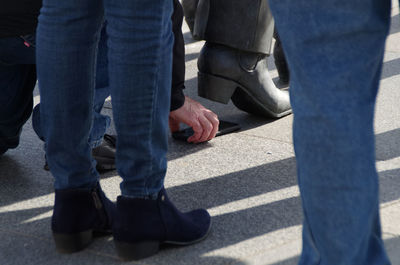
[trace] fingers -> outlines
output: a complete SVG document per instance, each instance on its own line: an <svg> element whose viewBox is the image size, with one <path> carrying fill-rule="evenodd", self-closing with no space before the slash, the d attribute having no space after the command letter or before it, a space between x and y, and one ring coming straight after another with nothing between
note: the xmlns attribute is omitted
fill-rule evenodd
<svg viewBox="0 0 400 265"><path fill-rule="evenodd" d="M171 112L169 116L169 124L171 132L178 131L179 129L179 124L183 123L193 128L194 134L188 138L188 142L198 143L210 140L215 137L218 130L219 121L217 115L210 110L206 108L198 102L186 96L184 105L180 108Z"/></svg>
<svg viewBox="0 0 400 265"><path fill-rule="evenodd" d="M208 139L206 140L210 140L215 137L217 132L218 132L219 126L219 120L216 114L210 111L210 112L205 114L205 115L210 122L211 122L212 126L212 130L210 134Z"/></svg>
<svg viewBox="0 0 400 265"><path fill-rule="evenodd" d="M202 125L203 131L201 136L198 142L203 142L208 140L213 129L212 124L205 116L200 116L202 117L199 117L200 124Z"/></svg>
<svg viewBox="0 0 400 265"><path fill-rule="evenodd" d="M197 143L208 141L215 137L216 134L218 130L219 121L217 115L212 112L208 110L202 112L202 113L203 114L198 117L198 122L193 125L193 129L195 133L193 136L188 139L188 142L192 142Z"/></svg>
<svg viewBox="0 0 400 265"><path fill-rule="evenodd" d="M197 143L201 142L199 141L203 133L203 128L199 121L197 121L199 120L195 121L191 124L193 129L194 133L191 137L189 137L187 141L193 143Z"/></svg>

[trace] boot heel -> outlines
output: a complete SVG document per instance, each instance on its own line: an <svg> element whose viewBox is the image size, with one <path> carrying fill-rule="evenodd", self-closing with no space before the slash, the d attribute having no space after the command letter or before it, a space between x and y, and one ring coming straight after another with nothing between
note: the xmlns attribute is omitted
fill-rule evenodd
<svg viewBox="0 0 400 265"><path fill-rule="evenodd" d="M60 253L70 253L77 252L84 249L87 246L91 243L93 237L93 233L92 230L88 230L83 232L75 234L63 234L53 233L53 237L55 242L56 248Z"/></svg>
<svg viewBox="0 0 400 265"><path fill-rule="evenodd" d="M134 243L128 243L114 240L118 256L122 259L126 261L143 259L144 258L149 257L155 254L159 251L160 245L161 244L157 241L149 241Z"/></svg>
<svg viewBox="0 0 400 265"><path fill-rule="evenodd" d="M220 77L213 75L198 72L198 95L204 98L214 101L226 104L228 103L231 97L238 86L236 82Z"/></svg>

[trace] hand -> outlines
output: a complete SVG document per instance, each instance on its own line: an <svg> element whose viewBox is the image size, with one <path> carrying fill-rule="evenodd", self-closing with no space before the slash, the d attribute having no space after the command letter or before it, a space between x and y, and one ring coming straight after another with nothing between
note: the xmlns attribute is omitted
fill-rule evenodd
<svg viewBox="0 0 400 265"><path fill-rule="evenodd" d="M194 132L192 136L188 138L188 142L198 143L211 140L213 138L214 138L218 130L219 121L217 115L210 110L206 108L198 102L190 98L185 96L185 100L184 105L180 108L176 110L170 112L169 117L169 125L171 132L179 131L181 122L193 128Z"/></svg>

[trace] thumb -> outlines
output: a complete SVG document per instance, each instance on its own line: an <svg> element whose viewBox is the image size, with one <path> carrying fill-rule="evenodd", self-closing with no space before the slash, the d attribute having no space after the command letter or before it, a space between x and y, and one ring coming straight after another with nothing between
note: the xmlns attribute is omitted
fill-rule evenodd
<svg viewBox="0 0 400 265"><path fill-rule="evenodd" d="M175 132L179 131L180 127L180 125L179 121L175 120L170 118L169 120L169 124L170 130L171 132Z"/></svg>

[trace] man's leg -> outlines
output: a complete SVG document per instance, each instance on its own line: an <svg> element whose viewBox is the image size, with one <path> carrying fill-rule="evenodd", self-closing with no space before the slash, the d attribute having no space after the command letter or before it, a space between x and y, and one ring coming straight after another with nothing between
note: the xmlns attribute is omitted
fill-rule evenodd
<svg viewBox="0 0 400 265"><path fill-rule="evenodd" d="M274 23L267 0L200 0L196 16L195 31L199 31L196 37L203 37L207 41L201 50L198 60L198 95L211 100L226 104L232 99L233 104L240 109L249 113L266 117L279 118L291 113L291 109L288 91L281 90L276 87L269 74L266 57L270 54L270 50L274 28ZM204 29L204 37L200 34Z"/></svg>
<svg viewBox="0 0 400 265"><path fill-rule="evenodd" d="M162 243L184 245L193 244L206 237L210 228L210 217L207 211L200 209L185 213L179 212L168 199L163 185L167 167L166 155L168 143L168 116L170 108L170 100L173 35L171 25L172 1L159 0L147 1L123 1L105 0L105 12L107 21L109 73L114 120L117 132L117 169L123 180L121 187L122 196L118 196L116 218L113 226L114 240L119 255L124 259L139 259L155 254Z"/></svg>
<svg viewBox="0 0 400 265"><path fill-rule="evenodd" d="M107 128L110 126L111 118L101 113L105 100L110 94L108 74L107 43L106 45L107 37L104 25L100 36L96 61L96 77L94 94L93 117L92 125L89 136L89 142L92 149L92 154L96 161L96 167L98 171L102 171L115 169L115 136L105 135ZM32 118L32 125L35 132L41 140L45 141L40 121L40 103L34 107ZM47 170L49 169L47 161L44 168Z"/></svg>
<svg viewBox="0 0 400 265"><path fill-rule="evenodd" d="M28 119L32 111L33 99L32 92L36 83L36 73L34 51L34 47L26 47L22 38L17 37L11 38L0 38L0 117L0 155L7 151L8 149L17 147L19 143L19 139L22 127Z"/></svg>
<svg viewBox="0 0 400 265"><path fill-rule="evenodd" d="M96 66L96 77L94 95L93 118L93 122L89 138L92 148L92 154L97 163L96 167L98 171L103 171L115 169L116 139L116 137L111 135L105 134L110 125L111 121L110 117L101 113L106 99L110 94L108 70L108 60L107 56L108 52L107 43L106 23L104 23L101 32L98 47Z"/></svg>
<svg viewBox="0 0 400 265"><path fill-rule="evenodd" d="M289 71L282 46L279 36L279 35L275 28L274 34L275 42L273 51L274 61L276 68L278 72L279 78L282 84L288 84L289 82L289 75L290 77Z"/></svg>
<svg viewBox="0 0 400 265"><path fill-rule="evenodd" d="M37 66L40 92L41 96L40 119L43 136L46 141L46 153L51 171L55 179L55 201L51 226L57 250L66 253L76 252L86 247L92 240L94 231L110 232L113 214L114 206L105 196L98 182L99 176L95 168L95 163L91 155L91 146L88 139L92 121L95 59L100 28L103 20L103 5L97 1L91 0L76 0L72 1L52 0L44 0L37 31Z"/></svg>
<svg viewBox="0 0 400 265"><path fill-rule="evenodd" d="M99 146L103 141L103 137L107 129L110 125L111 120L110 117L102 114L101 113L105 100L110 94L108 71L108 62L107 55L108 51L107 47L107 43L106 22L101 31L98 47L96 62L96 76L95 83L93 115L93 121L92 128L90 134L89 140L93 148Z"/></svg>
<svg viewBox="0 0 400 265"><path fill-rule="evenodd" d="M103 26L100 36L96 61L96 77L94 95L93 118L93 122L89 138L90 145L94 148L98 146L102 143L104 135L107 129L110 125L111 119L107 116L100 113L102 109L106 98L110 95L108 72L107 45L107 37L105 29L105 26ZM40 126L40 105L38 104L35 108L33 112L33 127L36 133L40 139L44 140L43 132Z"/></svg>
<svg viewBox="0 0 400 265"><path fill-rule="evenodd" d="M125 3L115 3L111 0L105 2L105 11L107 23L109 75L114 121L118 137L117 144L117 166L119 173L123 179L121 186L122 195L142 197L156 195L162 188L167 166L166 155L167 150L168 118L170 103L172 48L173 41L171 23L172 1L157 0L153 3L146 4L141 1L133 1L129 4ZM124 16L129 16L130 20L126 23L121 23L119 18ZM142 18L148 18L148 22Z"/></svg>
<svg viewBox="0 0 400 265"><path fill-rule="evenodd" d="M92 0L65 2L57 0L44 1L42 11L40 16L37 37L37 64L41 103L40 119L43 135L46 142L46 152L49 166L55 178L55 189L61 189L79 187L93 187L98 180L98 174L94 167L94 162L91 157L91 147L88 141L92 121L95 61L99 31L103 18L102 5ZM72 21L82 16L83 18L79 24ZM81 8L79 12L69 12L76 7ZM51 10L50 5L57 6L56 10Z"/></svg>
<svg viewBox="0 0 400 265"><path fill-rule="evenodd" d="M36 70L34 64L4 65L0 65L0 78L2 87L0 90L2 94L0 98L0 155L7 151L7 149L16 148L19 143L20 134L23 126L30 116L33 105L33 99L32 92L36 83Z"/></svg>
<svg viewBox="0 0 400 265"><path fill-rule="evenodd" d="M380 77L385 41L389 26L391 4L389 0L301 0L297 1L285 0L271 0L270 4L288 61L291 72L291 99L294 115L294 143L298 169L298 175L304 213L303 240L303 250L299 265L335 265L390 264L384 249L380 228L378 192L379 188L375 160L373 121L375 101Z"/></svg>
<svg viewBox="0 0 400 265"><path fill-rule="evenodd" d="M194 24L195 22L195 17L197 6L199 2L199 0L183 0L182 2L183 12L184 10L185 19L189 27L190 31L192 34L193 35Z"/></svg>
<svg viewBox="0 0 400 265"><path fill-rule="evenodd" d="M173 0L174 7L172 17L172 28L174 39L173 49L172 68L172 77L171 98L171 102L170 111L175 110L183 106L185 99L183 92L185 85L185 45L182 31L183 13L182 5L180 4L179 0Z"/></svg>

